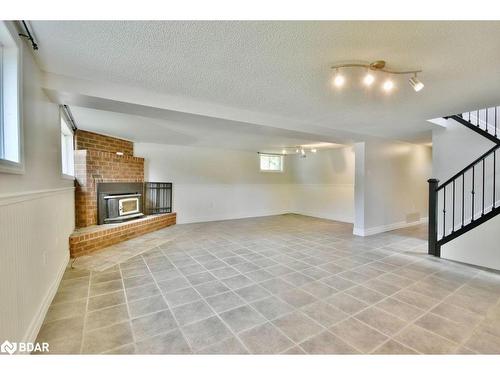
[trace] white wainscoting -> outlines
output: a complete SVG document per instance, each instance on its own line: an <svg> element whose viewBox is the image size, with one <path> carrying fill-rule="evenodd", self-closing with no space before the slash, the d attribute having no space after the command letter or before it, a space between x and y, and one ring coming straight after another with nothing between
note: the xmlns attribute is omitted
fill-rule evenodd
<svg viewBox="0 0 500 375"><path fill-rule="evenodd" d="M0 195L0 343L7 339L16 342L22 341L31 342L35 340L48 308L55 294L69 259L68 237L74 229L74 187Z"/></svg>

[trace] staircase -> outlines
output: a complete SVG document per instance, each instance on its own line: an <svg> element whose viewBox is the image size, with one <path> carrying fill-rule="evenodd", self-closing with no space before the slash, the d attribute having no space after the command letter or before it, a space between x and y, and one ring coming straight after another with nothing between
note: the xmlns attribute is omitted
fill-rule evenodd
<svg viewBox="0 0 500 375"><path fill-rule="evenodd" d="M498 121L497 112L500 117L500 107L493 107L445 117L454 120L491 141L495 145L463 169L443 183L439 184L439 179L429 179L429 230L428 253L435 256L440 257L441 253L441 246L500 214L500 202L496 202L500 195L497 191L496 177L497 173L497 152L500 147L500 121Z"/></svg>

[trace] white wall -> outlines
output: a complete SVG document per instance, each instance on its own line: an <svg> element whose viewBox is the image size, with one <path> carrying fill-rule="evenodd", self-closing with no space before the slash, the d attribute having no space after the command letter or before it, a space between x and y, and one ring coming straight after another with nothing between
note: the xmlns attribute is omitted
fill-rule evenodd
<svg viewBox="0 0 500 375"><path fill-rule="evenodd" d="M293 183L294 197L291 209L295 213L334 220L352 223L354 222L354 178L355 160L353 147L342 147L333 149L322 150L315 154L307 152L307 157L293 156L286 158L290 161Z"/></svg>
<svg viewBox="0 0 500 375"><path fill-rule="evenodd" d="M256 152L217 149L211 148L165 145L146 143L135 143L134 148L135 156L145 157L145 178L150 181L164 181L173 182L173 208L177 213L178 223L185 223L239 218L289 213L292 197L290 165L286 159L283 173L259 172L259 159Z"/></svg>
<svg viewBox="0 0 500 375"><path fill-rule="evenodd" d="M436 128L433 132L433 177L440 179L441 183L460 171L474 160L493 146L492 142L450 119L446 128ZM496 217L442 246L440 255L445 258L495 269L500 269L500 254L498 250L498 227L500 219ZM465 184L465 222L471 218L471 197L470 193L472 186L469 174ZM479 167L476 171L476 204L475 215L479 214L482 190L478 188L477 181L482 180L482 171ZM491 205L493 196L491 186L487 184L485 195L486 207ZM491 172L492 168L490 160L486 165L486 171L485 176L492 176ZM440 235L442 231L441 215L439 215L438 229ZM447 200L447 206L451 208L450 191L448 189ZM458 199L456 208L457 212L461 212L461 203ZM451 230L451 218L448 217L447 224L448 230ZM461 224L461 215L457 215L456 225ZM500 190L497 186L497 204L500 197ZM457 192L461 192L461 183L456 186ZM497 171L497 182L500 181ZM487 183L492 178L486 178ZM438 209L443 208L441 203Z"/></svg>
<svg viewBox="0 0 500 375"><path fill-rule="evenodd" d="M0 173L0 342L6 339L13 341L30 341L35 339L46 312L56 290L69 258L68 238L74 227L74 204L73 181L61 179L60 158L59 111L57 106L49 101L41 89L41 74L32 57L31 51L23 44L23 114L25 173L21 175Z"/></svg>
<svg viewBox="0 0 500 375"><path fill-rule="evenodd" d="M389 230L400 228L425 221L428 209L428 189L427 180L431 174L431 165L432 151L430 147L390 141L370 141L355 145L356 157L356 175L355 185L356 207L356 219L354 233L360 235L369 235Z"/></svg>

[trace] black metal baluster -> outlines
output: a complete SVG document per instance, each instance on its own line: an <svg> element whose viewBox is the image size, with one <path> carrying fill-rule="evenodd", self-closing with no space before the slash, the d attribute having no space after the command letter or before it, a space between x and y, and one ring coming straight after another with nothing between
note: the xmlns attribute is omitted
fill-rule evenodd
<svg viewBox="0 0 500 375"><path fill-rule="evenodd" d="M471 222L474 221L474 199L475 193L474 189L475 183L475 166L473 166L472 169L472 191L471 189L472 199L471 216Z"/></svg>
<svg viewBox="0 0 500 375"><path fill-rule="evenodd" d="M465 198L465 171L462 175L462 227L464 227L464 217L465 201L464 196Z"/></svg>
<svg viewBox="0 0 500 375"><path fill-rule="evenodd" d="M443 238L445 237L446 233L445 227L446 213L446 186L444 186L443 191Z"/></svg>
<svg viewBox="0 0 500 375"><path fill-rule="evenodd" d="M485 159L487 158L483 158L482 163L482 214L481 216L485 215L484 214L485 196Z"/></svg>
<svg viewBox="0 0 500 375"><path fill-rule="evenodd" d="M493 153L493 197L492 210L495 209L496 201L496 149Z"/></svg>
<svg viewBox="0 0 500 375"><path fill-rule="evenodd" d="M479 110L475 111L477 112L476 115L477 126L480 128L479 115Z"/></svg>
<svg viewBox="0 0 500 375"><path fill-rule="evenodd" d="M454 232L455 216L455 180L453 180L453 184L452 201L453 205L452 210L452 233Z"/></svg>

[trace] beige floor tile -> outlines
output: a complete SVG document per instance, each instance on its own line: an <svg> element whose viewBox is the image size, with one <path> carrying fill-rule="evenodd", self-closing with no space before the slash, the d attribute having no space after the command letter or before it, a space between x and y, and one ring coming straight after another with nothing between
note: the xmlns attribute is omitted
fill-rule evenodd
<svg viewBox="0 0 500 375"><path fill-rule="evenodd" d="M345 293L338 293L326 299L325 301L340 310L346 313L351 315L357 313L362 310L368 307L369 305Z"/></svg>
<svg viewBox="0 0 500 375"><path fill-rule="evenodd" d="M327 331L325 331L303 342L300 346L306 353L311 354L359 354L361 353L354 348L338 337L334 335Z"/></svg>
<svg viewBox="0 0 500 375"><path fill-rule="evenodd" d="M193 323L183 327L182 331L187 339L190 346L194 351L199 351L207 347L215 344L231 337L232 337L232 334L226 326L219 318L214 316L207 319Z"/></svg>
<svg viewBox="0 0 500 375"><path fill-rule="evenodd" d="M351 318L336 324L329 331L339 337L357 349L364 353L368 353L389 338L388 337L356 319Z"/></svg>
<svg viewBox="0 0 500 375"><path fill-rule="evenodd" d="M101 353L133 342L133 337L129 322L125 322L95 330L86 332L84 336L82 353L93 354Z"/></svg>
<svg viewBox="0 0 500 375"><path fill-rule="evenodd" d="M63 303L56 304L52 304L49 309L45 318L45 322L48 322L65 318L75 317L84 315L86 311L87 303L87 299L82 299L74 301Z"/></svg>
<svg viewBox="0 0 500 375"><path fill-rule="evenodd" d="M84 328L86 331L104 327L124 321L126 321L129 319L128 310L126 304L121 304L87 313L86 317L85 326Z"/></svg>
<svg viewBox="0 0 500 375"><path fill-rule="evenodd" d="M395 339L401 343L423 354L448 354L453 353L457 346L457 344L450 341L429 331L414 325L412 325L396 336Z"/></svg>
<svg viewBox="0 0 500 375"><path fill-rule="evenodd" d="M136 354L191 354L191 349L182 334L180 330L176 329L167 333L145 339L136 343Z"/></svg>
<svg viewBox="0 0 500 375"><path fill-rule="evenodd" d="M375 307L371 307L355 315L355 318L383 333L389 336L393 335L404 327L408 323L403 320L382 310Z"/></svg>
<svg viewBox="0 0 500 375"><path fill-rule="evenodd" d="M373 354L390 355L399 355L418 354L417 352L393 340L389 340L389 341L385 343L373 352Z"/></svg>
<svg viewBox="0 0 500 375"><path fill-rule="evenodd" d="M287 338L275 327L269 323L265 323L265 324L258 326L243 332L239 335L241 339L253 354L275 354L280 353L294 346L292 341Z"/></svg>
<svg viewBox="0 0 500 375"><path fill-rule="evenodd" d="M315 322L310 318L304 314L296 311L292 313L285 315L272 321L272 323L282 331L289 338L295 342L299 343L308 338L322 331L324 329L320 325Z"/></svg>
<svg viewBox="0 0 500 375"><path fill-rule="evenodd" d="M254 327L266 321L264 317L254 309L247 305L245 305L222 313L218 316L230 327L233 332L237 333L244 330Z"/></svg>
<svg viewBox="0 0 500 375"><path fill-rule="evenodd" d="M84 316L78 316L76 317L66 318L49 322L43 324L41 328L36 341L39 342L51 342L51 340L56 340L62 338L72 338L81 336L83 328L84 322Z"/></svg>
<svg viewBox="0 0 500 375"><path fill-rule="evenodd" d="M437 315L429 313L422 317L417 320L414 324L421 327L433 332L454 342L459 343L467 337L469 336L472 330L473 326L468 326L460 325L456 323Z"/></svg>
<svg viewBox="0 0 500 375"><path fill-rule="evenodd" d="M500 354L500 338L483 331L478 331L473 334L464 344L467 348L471 349L476 352L482 354Z"/></svg>
<svg viewBox="0 0 500 375"><path fill-rule="evenodd" d="M389 313L407 322L412 321L426 312L414 306L398 300L394 298L388 298L375 305L376 307Z"/></svg>

